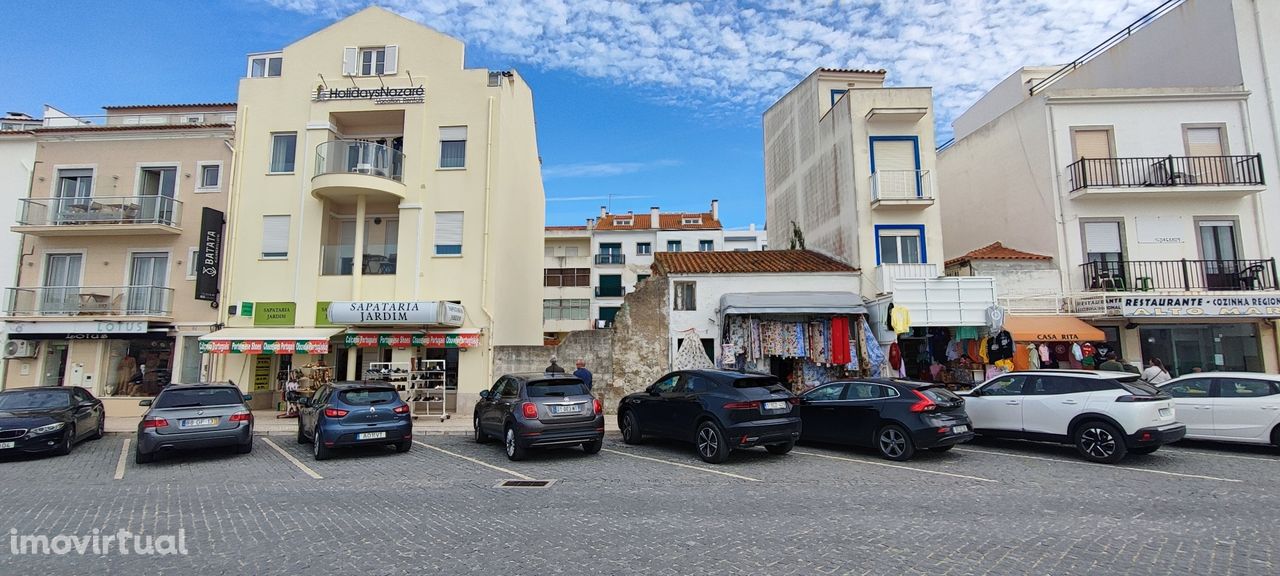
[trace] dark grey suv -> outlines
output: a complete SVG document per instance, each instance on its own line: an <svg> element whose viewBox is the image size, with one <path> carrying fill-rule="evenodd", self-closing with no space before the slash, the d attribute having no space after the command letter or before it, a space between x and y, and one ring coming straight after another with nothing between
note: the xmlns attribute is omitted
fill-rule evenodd
<svg viewBox="0 0 1280 576"><path fill-rule="evenodd" d="M604 420L601 402L593 397L584 383L578 378L570 375L543 373L508 374L500 378L491 389L480 393L481 399L475 409L473 421L475 440L482 443L493 437L502 437L507 457L512 460L524 459L529 448L580 444L587 454L596 454L601 450L604 434Z"/></svg>

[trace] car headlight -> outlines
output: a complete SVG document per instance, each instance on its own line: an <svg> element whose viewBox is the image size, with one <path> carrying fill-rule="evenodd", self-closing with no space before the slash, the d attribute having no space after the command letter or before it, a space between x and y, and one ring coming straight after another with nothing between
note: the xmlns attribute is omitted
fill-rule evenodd
<svg viewBox="0 0 1280 576"><path fill-rule="evenodd" d="M35 435L53 432L62 429L66 424L62 422L59 422L51 424L45 425L34 428L29 431L29 434Z"/></svg>

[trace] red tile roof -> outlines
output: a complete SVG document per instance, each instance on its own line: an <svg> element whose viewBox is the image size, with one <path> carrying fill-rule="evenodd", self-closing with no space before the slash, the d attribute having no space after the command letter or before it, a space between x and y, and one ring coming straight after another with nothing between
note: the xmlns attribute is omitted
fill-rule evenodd
<svg viewBox="0 0 1280 576"><path fill-rule="evenodd" d="M584 225L578 225L576 226L570 225L566 226L545 226L545 230L550 231L584 231L588 228Z"/></svg>
<svg viewBox="0 0 1280 576"><path fill-rule="evenodd" d="M1050 256L1026 252L1006 247L1001 242L996 242L987 246L976 249L962 256L946 261L944 266L951 266L965 263L976 260L1053 260Z"/></svg>
<svg viewBox="0 0 1280 576"><path fill-rule="evenodd" d="M805 250L768 250L745 252L728 251L706 252L659 252L654 254L654 274L749 274L849 272L857 272L857 269L819 253Z"/></svg>
<svg viewBox="0 0 1280 576"><path fill-rule="evenodd" d="M205 108L210 108L233 109L237 107L237 103L233 102L226 102L222 103L200 103L178 104L151 104L127 105L101 106L105 110L153 109Z"/></svg>
<svg viewBox="0 0 1280 576"><path fill-rule="evenodd" d="M834 68L825 67L819 69L824 72L847 73L879 74L883 75L888 72L884 69L860 69Z"/></svg>
<svg viewBox="0 0 1280 576"><path fill-rule="evenodd" d="M710 212L703 213L659 213L659 229L666 230L717 230L722 229L721 222L714 218ZM631 215L633 222L629 225L619 225L614 223L617 218L626 218L628 214L608 214L598 219L594 229L599 231L610 230L643 230L651 228L651 215L647 213ZM700 224L686 224L682 221L686 218L700 218Z"/></svg>
<svg viewBox="0 0 1280 576"><path fill-rule="evenodd" d="M60 132L88 132L121 131L164 130L219 129L234 128L234 124L224 123L190 123L186 124L126 125L103 125L99 124L91 125L61 126L45 127L31 129L30 132L37 134Z"/></svg>

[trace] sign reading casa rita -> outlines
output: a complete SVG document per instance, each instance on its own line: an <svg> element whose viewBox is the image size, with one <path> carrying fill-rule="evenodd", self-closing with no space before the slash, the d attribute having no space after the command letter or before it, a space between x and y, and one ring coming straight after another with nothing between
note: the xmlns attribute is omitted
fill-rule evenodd
<svg viewBox="0 0 1280 576"><path fill-rule="evenodd" d="M465 317L465 309L459 304L441 301L367 301L347 302L335 301L329 304L327 314L329 322L333 324L377 325L412 325L461 326Z"/></svg>

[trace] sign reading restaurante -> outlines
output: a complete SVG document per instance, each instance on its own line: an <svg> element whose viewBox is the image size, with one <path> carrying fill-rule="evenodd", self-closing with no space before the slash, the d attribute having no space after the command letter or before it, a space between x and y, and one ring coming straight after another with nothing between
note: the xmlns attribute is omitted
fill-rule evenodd
<svg viewBox="0 0 1280 576"><path fill-rule="evenodd" d="M1222 296L1224 297L1125 297L1120 308L1124 317L1280 317L1280 297Z"/></svg>

